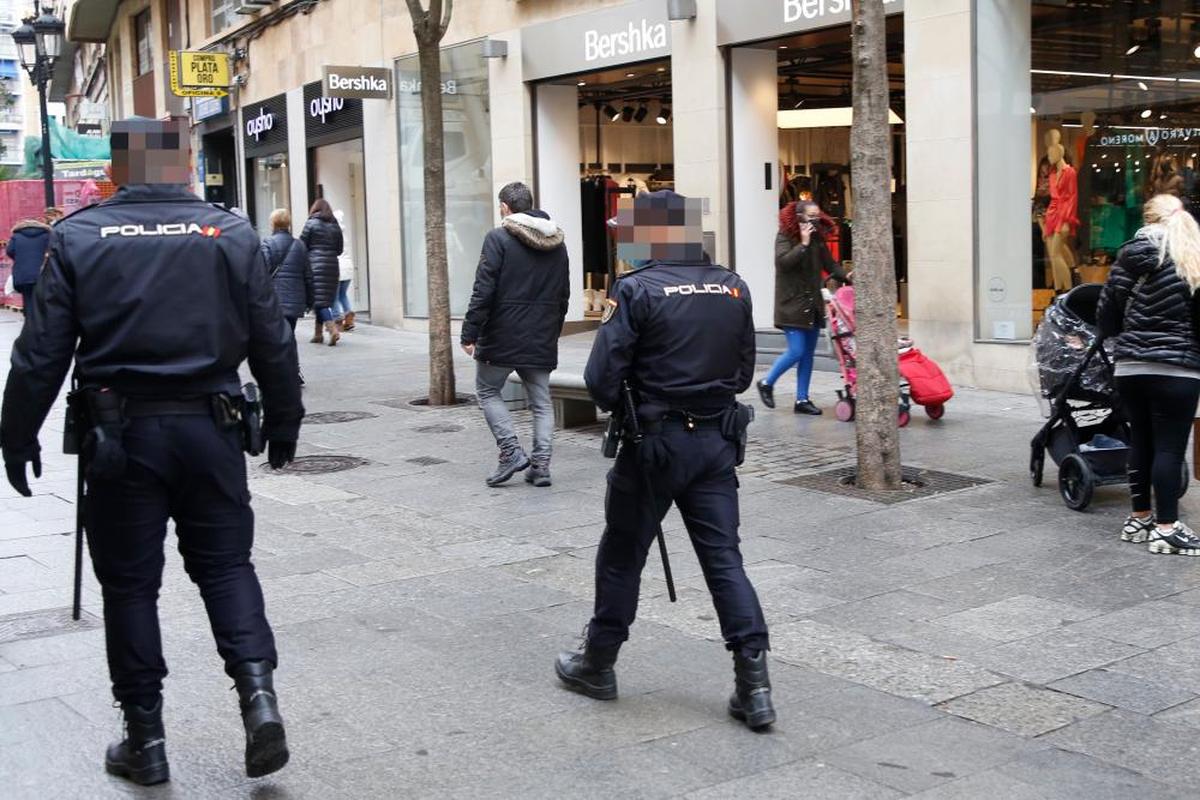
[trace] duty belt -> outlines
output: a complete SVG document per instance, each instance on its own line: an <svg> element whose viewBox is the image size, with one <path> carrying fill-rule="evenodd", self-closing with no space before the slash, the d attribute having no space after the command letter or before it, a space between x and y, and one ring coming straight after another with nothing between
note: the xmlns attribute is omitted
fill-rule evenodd
<svg viewBox="0 0 1200 800"><path fill-rule="evenodd" d="M213 400L211 396L195 398L179 399L155 399L126 397L124 403L124 414L129 417L173 416L192 415L213 415Z"/></svg>
<svg viewBox="0 0 1200 800"><path fill-rule="evenodd" d="M649 420L642 423L643 432L652 434L668 430L682 430L693 431L701 429L721 429L727 411L723 410L718 412L702 415L680 410L670 410L662 414L658 420Z"/></svg>

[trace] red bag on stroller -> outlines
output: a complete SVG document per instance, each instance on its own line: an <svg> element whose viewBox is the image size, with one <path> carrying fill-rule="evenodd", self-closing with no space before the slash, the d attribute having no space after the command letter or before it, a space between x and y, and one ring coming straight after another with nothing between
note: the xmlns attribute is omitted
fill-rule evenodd
<svg viewBox="0 0 1200 800"><path fill-rule="evenodd" d="M938 365L916 348L912 347L899 355L899 369L904 378L909 384L912 401L926 407L942 405L954 396L952 387Z"/></svg>

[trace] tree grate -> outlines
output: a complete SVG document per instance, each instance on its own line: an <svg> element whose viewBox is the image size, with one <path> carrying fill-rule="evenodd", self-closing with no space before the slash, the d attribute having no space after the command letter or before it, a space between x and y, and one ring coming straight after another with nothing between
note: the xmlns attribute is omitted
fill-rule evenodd
<svg viewBox="0 0 1200 800"><path fill-rule="evenodd" d="M378 405L398 410L413 411L428 413L441 413L459 411L476 405L476 397L471 394L457 394L455 405L443 406L429 406L427 396L395 397L369 401L372 405Z"/></svg>
<svg viewBox="0 0 1200 800"><path fill-rule="evenodd" d="M81 613L81 619L77 621L72 619L70 607L59 608L0 616L0 644L29 639L41 638L63 634L96 629L102 626L101 620L86 612Z"/></svg>
<svg viewBox="0 0 1200 800"><path fill-rule="evenodd" d="M315 455L298 457L282 469L276 471L267 463L262 465L262 471L274 473L301 474L325 474L355 469L370 464L369 460L357 457L338 455Z"/></svg>
<svg viewBox="0 0 1200 800"><path fill-rule="evenodd" d="M845 466L808 475L800 476L776 482L797 487L889 505L973 488L992 483L990 479L912 467L902 467L903 488L893 491L877 491L860 489L853 484L857 471L857 466Z"/></svg>
<svg viewBox="0 0 1200 800"><path fill-rule="evenodd" d="M420 456L404 460L408 463L421 466L431 466L448 463L451 463L444 459L431 456Z"/></svg>
<svg viewBox="0 0 1200 800"><path fill-rule="evenodd" d="M438 434L455 433L464 430L464 426L450 423L437 423L435 424L425 425L413 428L414 432L426 434Z"/></svg>
<svg viewBox="0 0 1200 800"><path fill-rule="evenodd" d="M344 423L376 418L376 414L363 411L331 411L306 414L303 420L303 425L315 425Z"/></svg>

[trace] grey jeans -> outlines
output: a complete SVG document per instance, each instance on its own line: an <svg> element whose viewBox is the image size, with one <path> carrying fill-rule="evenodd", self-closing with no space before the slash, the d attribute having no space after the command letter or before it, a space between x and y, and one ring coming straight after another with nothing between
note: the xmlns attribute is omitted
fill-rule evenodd
<svg viewBox="0 0 1200 800"><path fill-rule="evenodd" d="M537 369L515 369L524 387L533 419L533 447L530 456L534 463L544 467L549 463L551 455L551 444L554 421L549 385L550 371ZM498 445L502 445L507 441L516 441L517 434L501 393L508 377L514 369L477 362L476 387L477 399Z"/></svg>

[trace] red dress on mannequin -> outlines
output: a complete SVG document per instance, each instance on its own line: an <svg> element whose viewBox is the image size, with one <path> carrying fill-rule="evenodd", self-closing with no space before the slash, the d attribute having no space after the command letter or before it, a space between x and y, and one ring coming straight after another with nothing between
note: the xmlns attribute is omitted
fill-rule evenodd
<svg viewBox="0 0 1200 800"><path fill-rule="evenodd" d="M1051 173L1049 182L1050 200L1044 219L1044 237L1049 237L1057 233L1064 224L1068 225L1069 233L1073 234L1079 223L1077 215L1078 198L1077 175L1076 170L1064 162L1058 171Z"/></svg>

